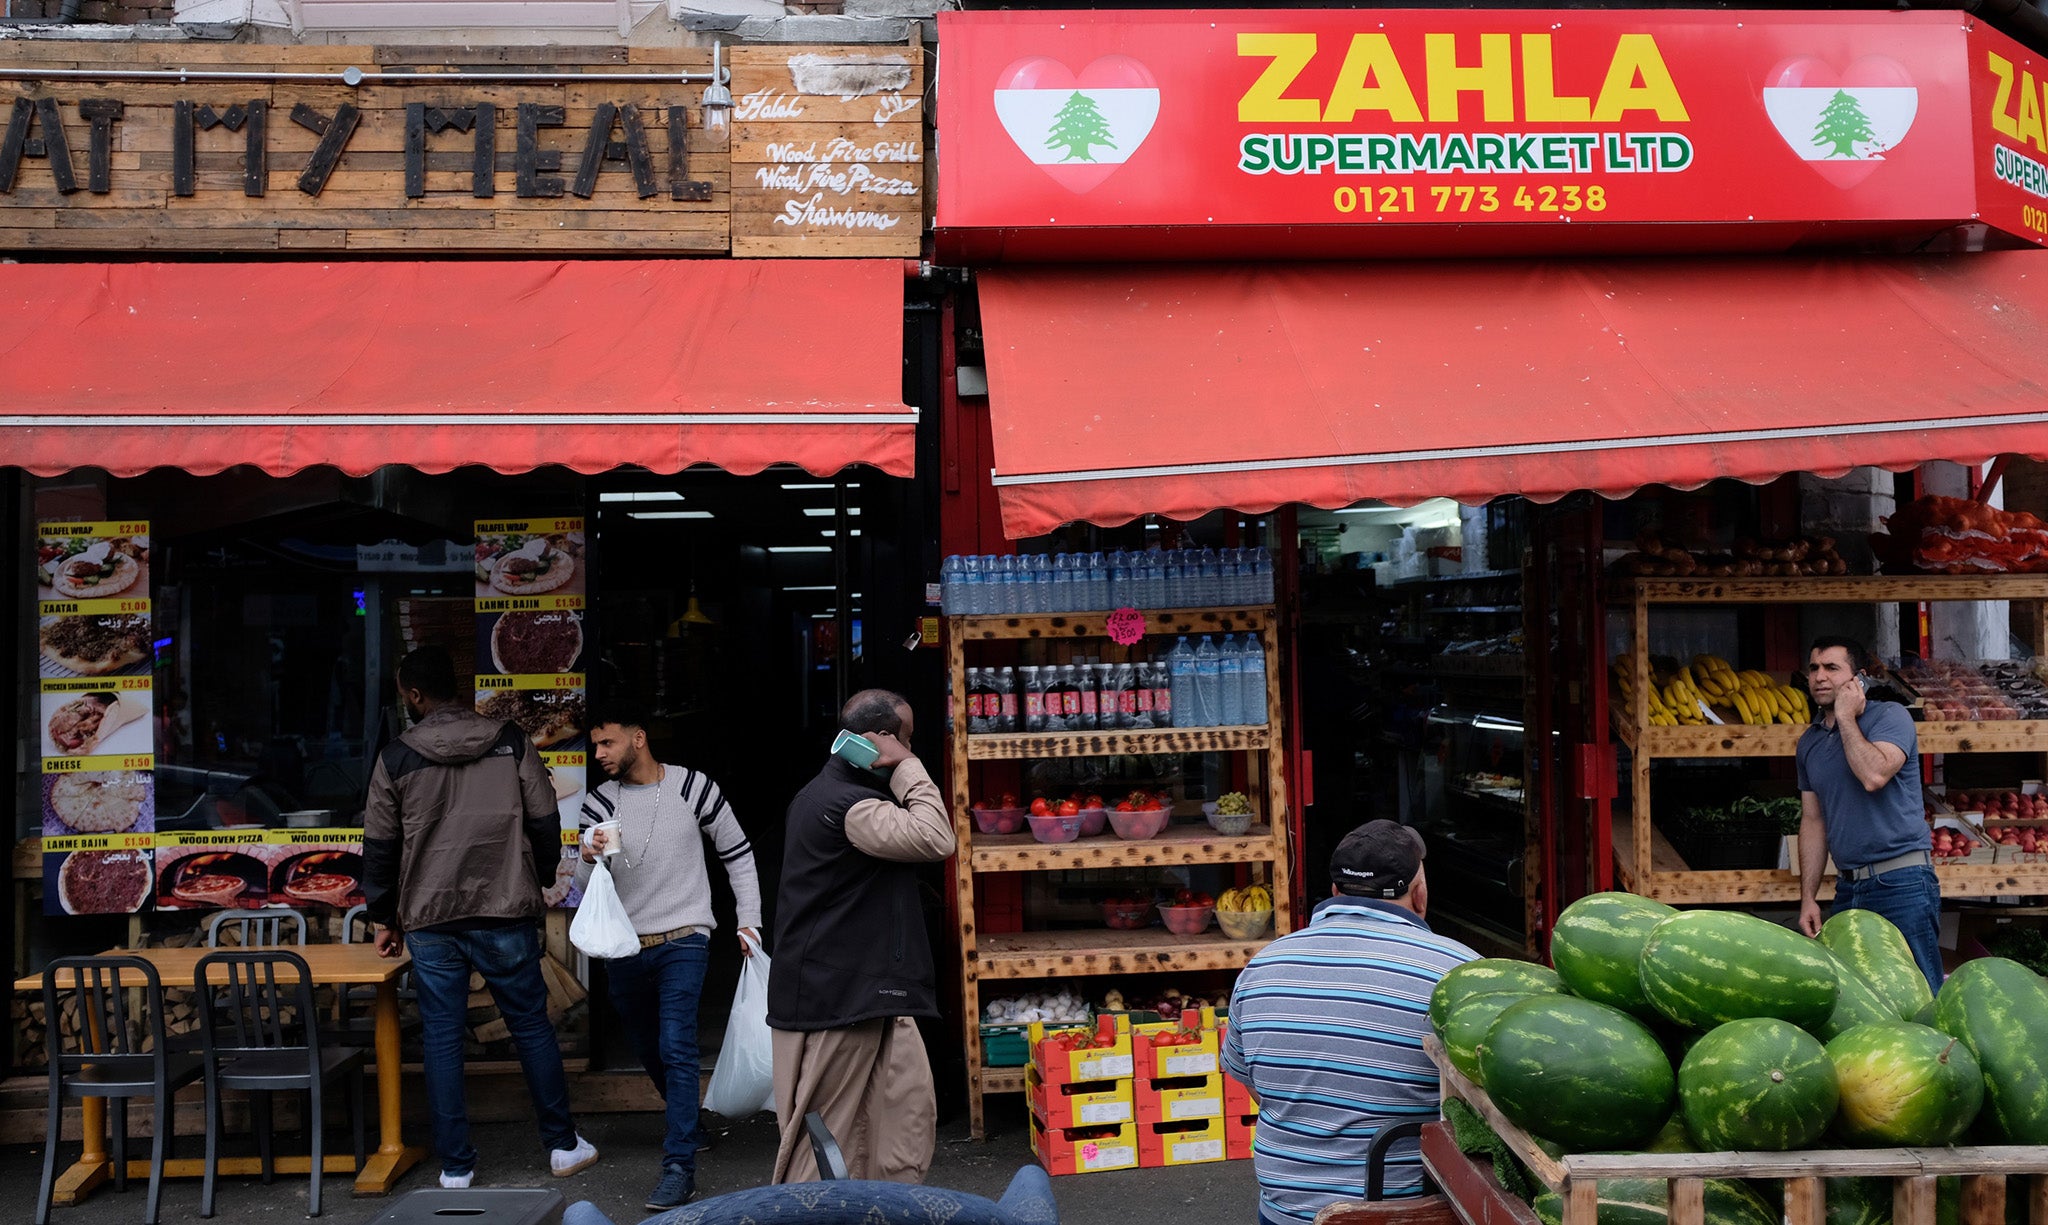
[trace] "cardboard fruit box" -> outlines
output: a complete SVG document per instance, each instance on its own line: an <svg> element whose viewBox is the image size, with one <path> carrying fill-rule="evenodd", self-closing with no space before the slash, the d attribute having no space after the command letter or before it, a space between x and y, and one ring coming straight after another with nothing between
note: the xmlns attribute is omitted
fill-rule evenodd
<svg viewBox="0 0 2048 1225"><path fill-rule="evenodd" d="M1055 1086L1047 1086L1035 1068L1027 1070L1025 1092L1031 1113L1052 1128L1073 1128L1134 1122L1136 1116L1133 1095L1133 1082L1129 1079L1071 1082Z"/></svg>
<svg viewBox="0 0 2048 1225"><path fill-rule="evenodd" d="M1054 1176L1102 1172L1138 1167L1139 1151L1135 1124L1064 1129L1048 1127L1044 1121L1034 1116L1031 1121L1031 1150L1049 1174Z"/></svg>
<svg viewBox="0 0 2048 1225"><path fill-rule="evenodd" d="M1115 1020L1115 1041L1111 1046L1080 1049L1063 1049L1046 1041L1048 1034L1055 1035L1075 1027L1049 1026L1042 1022L1031 1022L1029 1034L1031 1057L1030 1067L1036 1070L1041 1081L1050 1088L1074 1083L1129 1078L1133 1075L1133 1041L1128 1021L1118 1016Z"/></svg>
<svg viewBox="0 0 2048 1225"><path fill-rule="evenodd" d="M1219 1116L1207 1119L1176 1122L1142 1123L1136 1125L1139 1149L1139 1165L1144 1168L1156 1168L1222 1161L1226 1159L1225 1120Z"/></svg>
<svg viewBox="0 0 2048 1225"><path fill-rule="evenodd" d="M1227 1116L1256 1116L1260 1105L1247 1086L1231 1077L1226 1073L1224 1077L1224 1096L1225 1112Z"/></svg>
<svg viewBox="0 0 2048 1225"><path fill-rule="evenodd" d="M1183 1031L1178 1019L1134 1026L1132 1036L1136 1076L1149 1079L1211 1075L1220 1071L1220 1037L1213 1008L1201 1010L1196 1040L1190 1043L1179 1042Z"/></svg>
<svg viewBox="0 0 2048 1225"><path fill-rule="evenodd" d="M1221 1074L1167 1078L1140 1078L1135 1083L1136 1118L1141 1123L1171 1122L1222 1117L1225 1113L1224 1078Z"/></svg>
<svg viewBox="0 0 2048 1225"><path fill-rule="evenodd" d="M1225 1117L1225 1142L1226 1160L1248 1160L1252 1158L1257 1126L1257 1113L1242 1115L1233 1113Z"/></svg>

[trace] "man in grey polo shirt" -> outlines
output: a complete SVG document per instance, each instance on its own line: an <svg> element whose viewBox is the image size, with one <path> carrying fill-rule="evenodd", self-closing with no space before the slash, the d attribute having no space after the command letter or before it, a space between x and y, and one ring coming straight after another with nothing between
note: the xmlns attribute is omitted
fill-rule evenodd
<svg viewBox="0 0 2048 1225"><path fill-rule="evenodd" d="M1864 909L1880 914L1900 929L1931 987L1938 990L1944 978L1938 939L1940 894L1931 859L1931 835L1924 813L1917 757L1917 733L1908 711L1896 702L1867 700L1864 677L1870 658L1860 642L1830 635L1812 643L1807 684L1815 706L1825 716L1805 732L1797 745L1797 773L1803 811L1799 839L1801 878L1800 929L1816 937L1822 924L1817 895L1826 860L1831 854L1837 869L1835 910Z"/></svg>

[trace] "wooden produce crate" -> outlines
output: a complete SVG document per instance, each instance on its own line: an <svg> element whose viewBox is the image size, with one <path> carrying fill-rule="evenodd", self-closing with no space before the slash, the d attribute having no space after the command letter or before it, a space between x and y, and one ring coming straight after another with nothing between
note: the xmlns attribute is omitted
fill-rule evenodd
<svg viewBox="0 0 2048 1225"><path fill-rule="evenodd" d="M1425 1049L1439 1070L1443 1095L1463 1100L1482 1116L1535 1177L1564 1199L1563 1225L1595 1225L1600 1178L1663 1178L1670 1182L1670 1225L1702 1225L1704 1180L1714 1178L1767 1179L1783 1182L1785 1225L1825 1225L1825 1179L1840 1177L1882 1177L1894 1180L1894 1218L1898 1225L1933 1225L1936 1218L1936 1182L1942 1175L1962 1178L1961 1225L2003 1225L2007 1195L2025 1196L2029 1225L2048 1225L2048 1146L1968 1146L1760 1152L1573 1154L1556 1160L1537 1147L1529 1135L1505 1117L1482 1090L1449 1063L1440 1041L1434 1035L1424 1038Z"/></svg>

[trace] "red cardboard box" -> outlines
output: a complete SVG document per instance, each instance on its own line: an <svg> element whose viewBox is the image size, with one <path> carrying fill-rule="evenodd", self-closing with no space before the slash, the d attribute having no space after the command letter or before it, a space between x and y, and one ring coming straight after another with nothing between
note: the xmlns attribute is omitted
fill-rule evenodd
<svg viewBox="0 0 2048 1225"><path fill-rule="evenodd" d="M1161 1044L1159 1039L1166 1035L1180 1036L1183 1032L1178 1018L1154 1023L1142 1023L1131 1027L1136 1077L1147 1079L1211 1075L1220 1072L1220 1042L1214 1010L1205 1008L1201 1012L1197 1040L1190 1044Z"/></svg>
<svg viewBox="0 0 2048 1225"><path fill-rule="evenodd" d="M1246 1085L1232 1078L1226 1073L1224 1077L1224 1093L1225 1115L1230 1116L1257 1115L1259 1108L1258 1102Z"/></svg>
<svg viewBox="0 0 2048 1225"><path fill-rule="evenodd" d="M1177 1122L1141 1123L1136 1125L1140 1167L1154 1168L1222 1161L1226 1156L1225 1122L1220 1116L1208 1119Z"/></svg>
<svg viewBox="0 0 2048 1225"><path fill-rule="evenodd" d="M1135 1124L1067 1129L1050 1128L1034 1115L1031 1121L1031 1148L1049 1174L1054 1176L1134 1168L1140 1163Z"/></svg>
<svg viewBox="0 0 2048 1225"><path fill-rule="evenodd" d="M1073 1082L1048 1087L1034 1067L1027 1070L1025 1090L1031 1113L1055 1129L1131 1123L1135 1118L1132 1080L1125 1079Z"/></svg>
<svg viewBox="0 0 2048 1225"><path fill-rule="evenodd" d="M1247 1160L1251 1158L1257 1127L1257 1113L1245 1115L1232 1114L1225 1117L1225 1144L1226 1158L1230 1160Z"/></svg>
<svg viewBox="0 0 2048 1225"><path fill-rule="evenodd" d="M1210 1075L1136 1080L1135 1085L1136 1118L1139 1123L1172 1122L1223 1117L1225 1110L1223 1078L1219 1073Z"/></svg>

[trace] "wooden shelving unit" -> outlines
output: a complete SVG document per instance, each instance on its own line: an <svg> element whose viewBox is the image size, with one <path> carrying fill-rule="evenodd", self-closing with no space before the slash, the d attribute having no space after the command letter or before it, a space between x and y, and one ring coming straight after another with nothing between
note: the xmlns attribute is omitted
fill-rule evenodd
<svg viewBox="0 0 2048 1225"><path fill-rule="evenodd" d="M1201 936L1183 937L1156 926L1129 932L1109 929L981 933L976 922L976 878L982 874L1090 869L1146 869L1230 863L1249 863L1275 896L1274 933L1292 930L1288 803L1284 763L1278 655L1272 606L1172 610L1146 616L1147 635L1164 636L1259 632L1266 662L1268 723L1258 726L1018 735L972 735L958 722L949 740L951 801L960 851L953 863L972 1136L984 1137L984 1096L1023 1090L1023 1068L983 1068L979 1028L982 983L1238 969L1270 940L1233 941L1213 927ZM1065 844L1040 844L1028 833L988 836L975 831L970 810L976 790L975 763L1048 758L1217 752L1248 753L1261 822L1239 837L1219 835L1205 824L1172 824L1151 840L1125 841L1110 833ZM954 694L966 694L967 649L971 644L1010 641L1073 642L1106 638L1105 613L948 617L947 650Z"/></svg>
<svg viewBox="0 0 2048 1225"><path fill-rule="evenodd" d="M1631 605L1633 700L1615 713L1617 737L1632 751L1631 820L1614 824L1613 839L1619 884L1631 891L1672 904L1796 903L1800 894L1796 871L1771 869L1692 871L1652 822L1652 762L1659 759L1792 757L1805 727L1789 725L1651 726L1648 697L1652 672L1648 645L1651 607L1661 605L1788 605L1999 600L2048 602L2048 575L1947 576L1807 577L1728 579L1634 579L1617 592ZM1987 721L1916 724L1920 753L1983 753L2048 752L2048 721ZM2048 863L1936 865L1944 896L1979 896L2048 893ZM1831 878L1822 884L1822 898L1833 895ZM2037 653L2048 653L2048 640L2033 644Z"/></svg>

